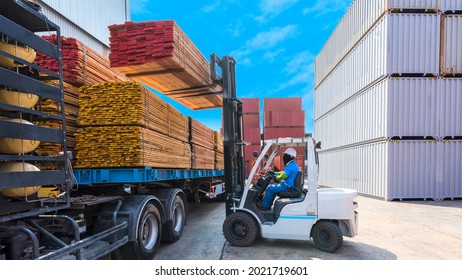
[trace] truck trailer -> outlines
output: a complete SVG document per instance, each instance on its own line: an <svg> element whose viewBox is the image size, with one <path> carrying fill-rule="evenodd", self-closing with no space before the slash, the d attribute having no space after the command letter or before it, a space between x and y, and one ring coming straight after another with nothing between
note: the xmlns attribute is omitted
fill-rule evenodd
<svg viewBox="0 0 462 280"><path fill-rule="evenodd" d="M40 12L40 7L30 1L16 0L5 0L0 8L0 116L0 259L97 259L111 257L121 259L152 259L161 242L174 242L180 239L187 220L188 200L198 202L202 197L213 198L224 196L224 170L158 169L149 166L128 168L93 168L72 170L72 155L67 151L65 106L63 94L63 72L60 28ZM33 151L39 141L61 145L63 151L57 156L42 156ZM58 73L34 64L35 52L39 52L56 60L59 66ZM39 110L42 98L51 99L59 104L60 114L52 114ZM48 42L39 36L44 33L56 35L56 44ZM46 122L54 124L52 129L33 125L34 122ZM58 82L59 87L49 86L48 81Z"/></svg>

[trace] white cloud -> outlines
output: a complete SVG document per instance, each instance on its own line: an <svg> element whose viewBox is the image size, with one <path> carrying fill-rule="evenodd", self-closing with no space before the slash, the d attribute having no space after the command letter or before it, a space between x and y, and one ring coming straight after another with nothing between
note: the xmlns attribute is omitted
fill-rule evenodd
<svg viewBox="0 0 462 280"><path fill-rule="evenodd" d="M314 69L314 62L315 56L308 51L303 52L299 53L292 57L288 62L283 70L289 78L289 80L280 86L277 90L281 90L295 85L304 84L310 85L312 81L313 77Z"/></svg>
<svg viewBox="0 0 462 280"><path fill-rule="evenodd" d="M269 63L273 63L276 57L285 51L284 49L279 49L275 51L268 51L264 54L263 59L267 60Z"/></svg>
<svg viewBox="0 0 462 280"><path fill-rule="evenodd" d="M272 18L280 14L298 2L300 0L261 0L259 7L261 12L261 15L255 17L256 20L262 22L266 22L267 20Z"/></svg>
<svg viewBox="0 0 462 280"><path fill-rule="evenodd" d="M226 29L233 37L237 37L240 36L241 33L243 28L242 20L240 19L238 19L227 25Z"/></svg>
<svg viewBox="0 0 462 280"><path fill-rule="evenodd" d="M219 10L225 11L228 10L228 6L231 5L239 5L241 4L241 0L229 0L225 1L219 0L215 0L212 4L206 5L201 8L201 11L205 13L208 13L213 12Z"/></svg>
<svg viewBox="0 0 462 280"><path fill-rule="evenodd" d="M253 49L269 49L273 47L279 43L290 37L293 37L297 32L297 25L288 25L284 27L280 27L272 28L270 31L258 33L253 39L249 40L246 44L248 48Z"/></svg>
<svg viewBox="0 0 462 280"><path fill-rule="evenodd" d="M215 0L214 3L207 5L203 7L202 8L201 10L206 13L208 13L214 11L219 8L221 4L221 0Z"/></svg>
<svg viewBox="0 0 462 280"><path fill-rule="evenodd" d="M246 42L244 46L237 50L231 53L237 60L244 61L245 57L256 51L261 51L259 50L267 51L289 38L296 36L298 33L298 29L297 25L286 25L288 26L272 28L268 31L261 32L257 34L251 39Z"/></svg>
<svg viewBox="0 0 462 280"><path fill-rule="evenodd" d="M132 13L136 15L147 14L151 14L151 12L147 7L150 1L151 0L131 0L130 3L130 9Z"/></svg>
<svg viewBox="0 0 462 280"><path fill-rule="evenodd" d="M314 4L302 10L303 14L307 14L316 13L317 16L320 16L326 14L345 10L349 5L352 1L338 0L316 0Z"/></svg>

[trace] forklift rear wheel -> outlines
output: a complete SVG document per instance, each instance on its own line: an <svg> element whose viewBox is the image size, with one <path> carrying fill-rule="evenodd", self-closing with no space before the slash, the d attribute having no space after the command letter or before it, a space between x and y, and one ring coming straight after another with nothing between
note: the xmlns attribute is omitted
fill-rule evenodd
<svg viewBox="0 0 462 280"><path fill-rule="evenodd" d="M185 208L184 203L180 196L176 195L171 208L171 218L167 222L163 232L162 241L166 242L171 243L175 242L179 240L182 234L185 224L186 219Z"/></svg>
<svg viewBox="0 0 462 280"><path fill-rule="evenodd" d="M223 232L226 239L231 245L239 247L245 247L251 245L255 240L258 236L258 226L257 222L254 217L247 213L243 212L234 212L227 217L224 222L223 227Z"/></svg>
<svg viewBox="0 0 462 280"><path fill-rule="evenodd" d="M343 235L341 230L337 224L333 222L329 221L319 221L314 225L312 233L313 240L315 245L319 250L330 253L334 252L342 245L343 241Z"/></svg>

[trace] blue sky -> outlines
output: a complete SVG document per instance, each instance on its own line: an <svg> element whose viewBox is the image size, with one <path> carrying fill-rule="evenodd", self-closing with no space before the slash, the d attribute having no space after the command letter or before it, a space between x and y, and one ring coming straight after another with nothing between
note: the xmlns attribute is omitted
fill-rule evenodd
<svg viewBox="0 0 462 280"><path fill-rule="evenodd" d="M220 56L231 55L236 58L237 97L303 97L303 108L306 112L306 132L313 132L314 59L317 55L350 4L352 0L183 0L171 0L167 1L151 0L130 0L131 20L137 22L149 20L174 20L184 31L207 58L212 53L216 53ZM219 130L221 126L221 109L194 111L164 97L184 114L194 118L215 130Z"/></svg>

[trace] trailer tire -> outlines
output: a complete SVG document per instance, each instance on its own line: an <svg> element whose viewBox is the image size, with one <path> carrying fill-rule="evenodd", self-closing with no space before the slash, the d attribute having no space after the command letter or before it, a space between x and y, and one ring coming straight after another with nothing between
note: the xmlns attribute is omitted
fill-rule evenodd
<svg viewBox="0 0 462 280"><path fill-rule="evenodd" d="M170 210L170 218L166 223L162 233L162 241L169 243L174 243L180 239L185 225L186 217L185 205L183 199L178 195L176 195L173 201L172 206Z"/></svg>
<svg viewBox="0 0 462 280"><path fill-rule="evenodd" d="M152 259L160 245L161 239L162 225L160 213L156 206L150 202L148 202L141 212L140 218L137 226L136 239L135 241L129 242L121 248L121 252L124 259L134 260L139 259Z"/></svg>
<svg viewBox="0 0 462 280"><path fill-rule="evenodd" d="M251 245L255 241L259 234L259 228L257 222L254 217L247 213L243 212L234 212L229 215L225 220L223 224L223 233L226 239L231 245L239 247L246 247Z"/></svg>
<svg viewBox="0 0 462 280"><path fill-rule="evenodd" d="M320 250L325 252L332 253L339 249L343 242L343 235L341 230L339 226L335 223L331 221L319 221L313 226L312 235L315 246Z"/></svg>

